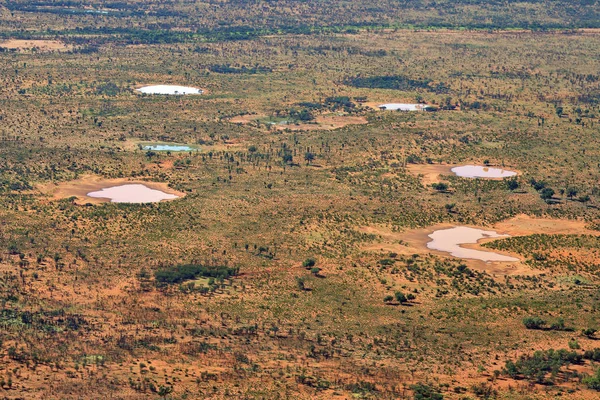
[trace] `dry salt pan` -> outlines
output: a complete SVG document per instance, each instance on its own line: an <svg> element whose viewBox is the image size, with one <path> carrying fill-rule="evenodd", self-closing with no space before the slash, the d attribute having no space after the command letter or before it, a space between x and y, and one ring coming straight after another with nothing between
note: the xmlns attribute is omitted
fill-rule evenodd
<svg viewBox="0 0 600 400"><path fill-rule="evenodd" d="M152 86L146 86L136 90L142 93L147 94L175 95L180 95L201 94L204 92L200 89L190 87L171 85L156 85Z"/></svg>
<svg viewBox="0 0 600 400"><path fill-rule="evenodd" d="M455 228L444 229L435 231L429 236L432 240L426 244L429 249L441 251L449 253L453 256L459 258L480 260L486 262L515 262L520 259L492 252L485 251L466 248L461 247L462 244L475 244L480 240L486 238L494 238L509 237L509 235L498 234L497 232L467 227L453 227Z"/></svg>
<svg viewBox="0 0 600 400"><path fill-rule="evenodd" d="M423 111L429 106L425 104L417 104L397 103L388 103L377 106L382 110L399 111Z"/></svg>
<svg viewBox="0 0 600 400"><path fill-rule="evenodd" d="M173 152L182 151L190 151L194 150L192 147L184 145L163 145L159 144L157 145L149 145L143 146L144 151L145 150L160 151L169 151Z"/></svg>
<svg viewBox="0 0 600 400"><path fill-rule="evenodd" d="M127 184L101 189L101 190L88 193L87 196L97 198L107 198L116 203L148 203L159 202L165 200L172 200L178 198L179 196L163 192L159 190L152 189L142 184Z"/></svg>
<svg viewBox="0 0 600 400"><path fill-rule="evenodd" d="M468 165L464 165L466 166L455 167L450 170L459 177L474 178L485 178L494 179L511 177L517 175L516 172L499 168L495 168L482 166Z"/></svg>

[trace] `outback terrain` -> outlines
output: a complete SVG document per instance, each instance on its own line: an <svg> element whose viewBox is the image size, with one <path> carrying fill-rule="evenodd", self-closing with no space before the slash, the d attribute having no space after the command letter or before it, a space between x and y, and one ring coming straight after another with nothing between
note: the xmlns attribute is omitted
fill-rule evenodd
<svg viewBox="0 0 600 400"><path fill-rule="evenodd" d="M18 1L0 1L0 395L7 399L361 399L598 399L600 395L600 178L600 6L597 1L329 1ZM115 202L91 193L129 185L168 195L160 202ZM144 94L137 89L155 84L199 88L199 94ZM470 242L452 233L433 246L431 234L462 227L478 238ZM381 111L379 104L429 105L428 111ZM459 176L455 168L468 165L480 168L478 178ZM476 257L484 253L511 258L517 261L486 261Z"/></svg>

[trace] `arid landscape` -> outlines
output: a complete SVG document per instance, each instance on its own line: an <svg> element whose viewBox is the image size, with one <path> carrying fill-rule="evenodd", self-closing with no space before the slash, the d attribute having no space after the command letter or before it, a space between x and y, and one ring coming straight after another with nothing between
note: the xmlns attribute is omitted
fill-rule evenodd
<svg viewBox="0 0 600 400"><path fill-rule="evenodd" d="M0 397L8 399L412 399L596 399L600 398L600 4L596 1L530 0L503 2L478 0L398 1L153 1L0 1Z"/></svg>

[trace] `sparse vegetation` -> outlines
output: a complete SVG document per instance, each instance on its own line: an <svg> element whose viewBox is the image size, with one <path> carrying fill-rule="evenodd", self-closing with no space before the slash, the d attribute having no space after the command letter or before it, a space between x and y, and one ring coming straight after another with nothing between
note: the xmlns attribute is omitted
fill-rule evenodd
<svg viewBox="0 0 600 400"><path fill-rule="evenodd" d="M246 2L68 1L16 1L0 5L0 314L0 386L5 397L52 398L274 398L467 398L558 397L573 400L597 395L600 244L598 145L600 78L597 71L598 35L599 20L597 3L536 0L504 3L487 1L314 1ZM472 247L509 253L523 260L517 263L487 263L447 256L427 248L428 235L439 226L476 226L512 237L489 238ZM183 194L177 201L143 204L98 202L86 195L98 181L152 183ZM518 171L518 176L496 180L459 177L450 168L469 164ZM200 96L141 95L136 88L163 83L203 88ZM376 106L390 102L430 105L439 112L382 112ZM186 151L160 151L144 147L150 143L187 144Z"/></svg>

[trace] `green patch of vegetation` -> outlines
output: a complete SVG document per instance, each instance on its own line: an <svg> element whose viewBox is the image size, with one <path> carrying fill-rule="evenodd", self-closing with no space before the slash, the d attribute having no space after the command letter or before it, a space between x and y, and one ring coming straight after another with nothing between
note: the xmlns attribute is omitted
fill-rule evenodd
<svg viewBox="0 0 600 400"><path fill-rule="evenodd" d="M582 383L586 385L589 388L598 391L600 391L600 369L597 369L594 375L585 377L582 379Z"/></svg>
<svg viewBox="0 0 600 400"><path fill-rule="evenodd" d="M209 71L217 73L226 74L252 74L267 73L272 72L272 68L257 65L250 67L245 66L237 67L232 66L228 64L215 64L208 67Z"/></svg>
<svg viewBox="0 0 600 400"><path fill-rule="evenodd" d="M564 276L558 279L559 282L567 282L577 285L589 284L589 279L576 273L581 272L595 272L598 266L593 258L570 257L562 254L567 250L571 253L592 254L600 250L600 237L595 235L538 234L523 236L516 236L486 243L482 246L491 249L514 252L527 257L526 263L534 267L547 270L552 269L559 271L570 271L572 275Z"/></svg>
<svg viewBox="0 0 600 400"><path fill-rule="evenodd" d="M504 373L513 378L523 378L536 383L545 384L552 383L562 368L574 364L582 364L583 356L574 351L549 349L545 351L536 351L532 356L523 355L515 362L511 361L507 361L504 369Z"/></svg>
<svg viewBox="0 0 600 400"><path fill-rule="evenodd" d="M419 383L410 386L410 388L414 394L413 396L414 400L443 400L444 396L439 390L439 389L429 384L425 383Z"/></svg>
<svg viewBox="0 0 600 400"><path fill-rule="evenodd" d="M389 76L357 77L349 78L344 82L348 85L359 88L382 89L390 89L407 91L418 90L420 89L433 92L437 94L442 94L449 93L450 89L442 83L431 85L432 81L427 79L413 79L399 75L393 75Z"/></svg>
<svg viewBox="0 0 600 400"><path fill-rule="evenodd" d="M178 265L171 267L157 270L154 275L157 284L171 284L180 283L187 280L195 279L198 277L206 277L220 279L226 279L235 276L239 273L239 268L235 267L217 266L212 266L193 264L187 264L185 265Z"/></svg>

